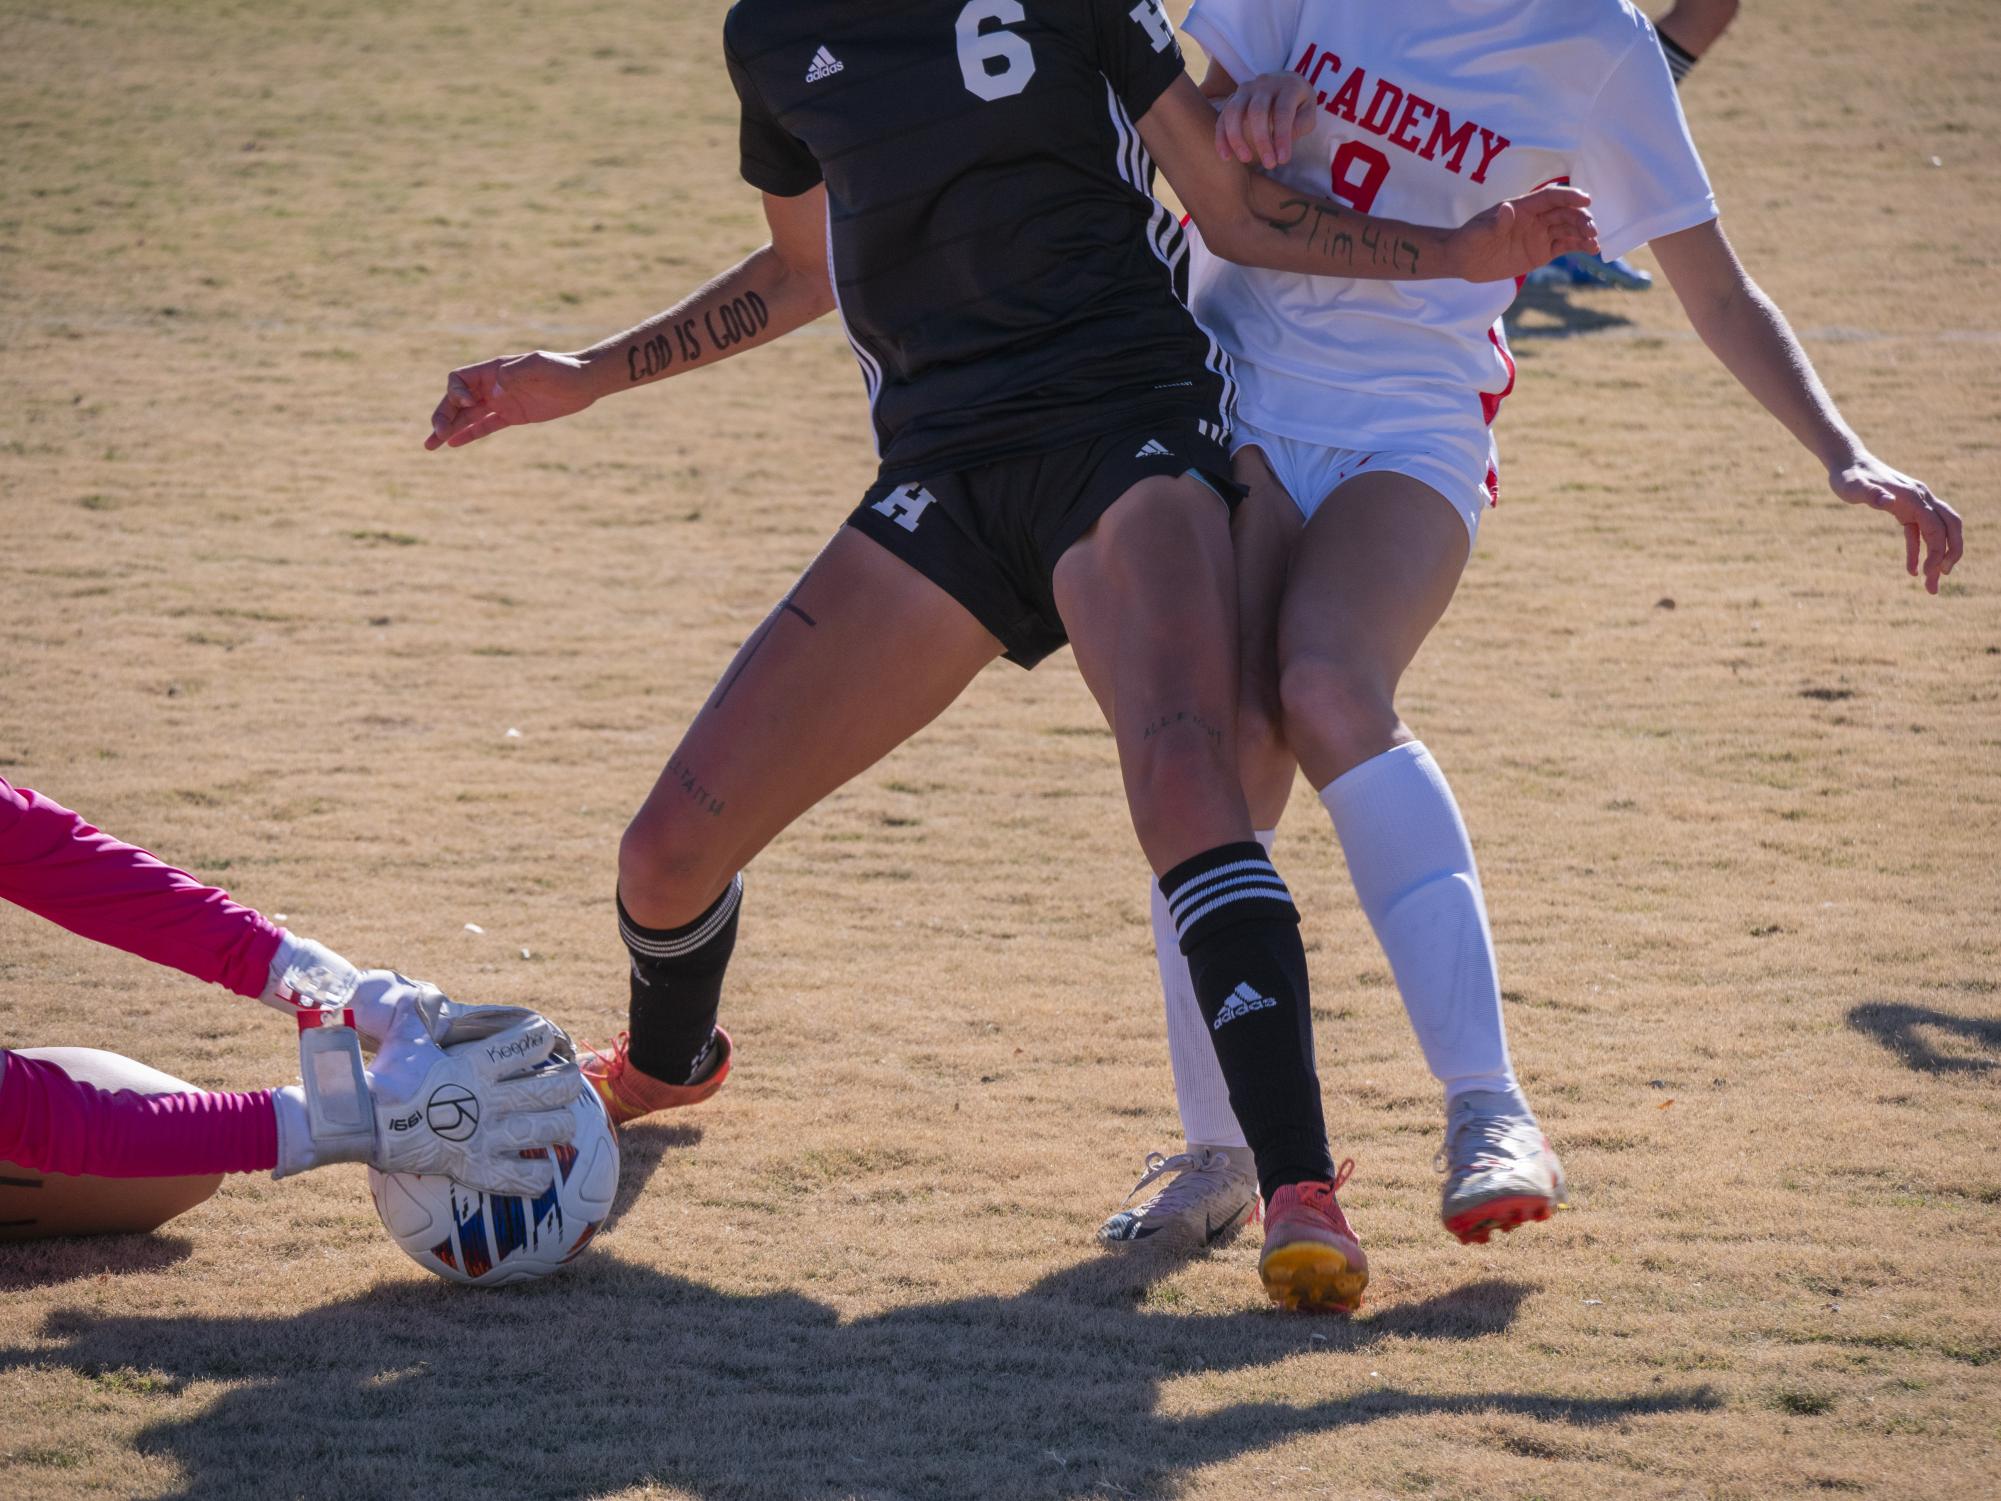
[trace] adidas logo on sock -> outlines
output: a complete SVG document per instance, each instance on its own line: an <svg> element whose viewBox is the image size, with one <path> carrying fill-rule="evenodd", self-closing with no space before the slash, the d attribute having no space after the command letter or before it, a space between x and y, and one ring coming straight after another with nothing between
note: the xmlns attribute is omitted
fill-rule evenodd
<svg viewBox="0 0 2001 1501"><path fill-rule="evenodd" d="M833 56L825 45L820 45L805 76L805 81L810 83L820 81L844 69L844 64Z"/></svg>
<svg viewBox="0 0 2001 1501"><path fill-rule="evenodd" d="M1259 1010L1274 1008L1277 1004L1274 998L1263 996L1246 983L1240 983L1226 1000L1212 1025L1212 1031L1221 1029L1225 1023Z"/></svg>
<svg viewBox="0 0 2001 1501"><path fill-rule="evenodd" d="M1135 453L1134 458L1153 456L1172 456L1171 451L1157 439L1151 439Z"/></svg>

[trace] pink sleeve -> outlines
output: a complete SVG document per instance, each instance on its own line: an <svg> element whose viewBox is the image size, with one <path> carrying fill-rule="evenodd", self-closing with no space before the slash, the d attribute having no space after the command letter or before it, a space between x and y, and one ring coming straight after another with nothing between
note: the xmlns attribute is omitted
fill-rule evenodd
<svg viewBox="0 0 2001 1501"><path fill-rule="evenodd" d="M140 849L103 834L76 814L31 789L16 789L0 778L0 896L74 932L254 998L262 995L282 932L262 915Z"/></svg>
<svg viewBox="0 0 2001 1501"><path fill-rule="evenodd" d="M185 1176L268 1170L277 1164L277 1125L270 1092L141 1094L131 1090L105 1091L73 1078L54 1063L0 1050L0 1158L38 1172L123 1178Z"/></svg>

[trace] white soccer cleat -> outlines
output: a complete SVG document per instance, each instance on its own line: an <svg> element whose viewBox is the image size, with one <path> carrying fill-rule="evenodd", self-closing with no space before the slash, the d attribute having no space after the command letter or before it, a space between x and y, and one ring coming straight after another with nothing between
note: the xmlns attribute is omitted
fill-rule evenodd
<svg viewBox="0 0 2001 1501"><path fill-rule="evenodd" d="M1510 1231L1527 1221L1546 1221L1565 1200L1566 1186L1562 1167L1536 1119L1505 1094L1473 1090L1455 1100L1448 1116L1446 1144L1440 1160L1447 1173L1442 1195L1441 1221L1463 1244L1487 1243L1493 1230Z"/></svg>
<svg viewBox="0 0 2001 1501"><path fill-rule="evenodd" d="M1172 1173L1171 1181L1136 1208L1117 1211L1100 1226L1096 1237L1105 1246L1116 1247L1143 1242L1171 1249L1192 1250L1213 1244L1258 1217L1260 1199L1254 1159L1249 1148L1191 1145L1188 1151L1168 1156L1157 1151L1147 1153L1144 1173L1127 1196L1127 1202L1150 1184Z"/></svg>

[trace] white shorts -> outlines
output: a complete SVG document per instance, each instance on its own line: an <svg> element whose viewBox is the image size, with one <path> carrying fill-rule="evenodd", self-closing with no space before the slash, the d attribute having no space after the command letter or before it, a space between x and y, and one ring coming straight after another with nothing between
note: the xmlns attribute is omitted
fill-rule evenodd
<svg viewBox="0 0 2001 1501"><path fill-rule="evenodd" d="M1231 454L1253 445L1263 453L1273 473L1308 521L1326 497L1346 481L1363 472L1395 472L1432 487L1458 509L1469 531L1469 548L1477 538L1481 517L1498 499L1498 458L1490 436L1483 453L1464 441L1445 436L1418 442L1399 438L1394 446L1376 450L1333 447L1278 435L1238 418L1231 437Z"/></svg>

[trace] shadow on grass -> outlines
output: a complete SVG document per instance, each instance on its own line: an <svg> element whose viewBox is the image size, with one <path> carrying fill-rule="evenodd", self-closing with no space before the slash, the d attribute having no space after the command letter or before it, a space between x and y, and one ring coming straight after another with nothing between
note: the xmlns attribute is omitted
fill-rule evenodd
<svg viewBox="0 0 2001 1501"><path fill-rule="evenodd" d="M615 1223L649 1183L667 1153L696 1147L702 1139L702 1126L695 1124L667 1124L656 1122L641 1122L627 1125L619 1131L620 1178L612 1210L607 1223Z"/></svg>
<svg viewBox="0 0 2001 1501"><path fill-rule="evenodd" d="M1149 1273L1117 1258L1095 1258L1053 1273L1018 1295L954 1297L847 1320L800 1290L737 1294L618 1260L615 1242L560 1279L494 1294L401 1280L291 1317L118 1316L77 1309L50 1315L37 1350L0 1351L0 1369L61 1366L91 1377L132 1367L168 1398L209 1379L239 1383L198 1408L155 1420L138 1434L139 1451L179 1466L185 1497L266 1497L272 1486L310 1497L425 1493L571 1499L653 1483L716 1501L1173 1495L1187 1472L1298 1437L1412 1415L1508 1414L1578 1428L1719 1407L1709 1387L1651 1388L1625 1396L1574 1396L1506 1389L1442 1395L1409 1390L1370 1379L1362 1352L1387 1339L1421 1358L1424 1343L1473 1340L1508 1328L1529 1288L1493 1280L1345 1323L1274 1314L1180 1315L1140 1310ZM1262 1398L1188 1413L1184 1387L1163 1412L1163 1385L1184 1378L1261 1371ZM806 1283L814 1270L808 1235L791 1244Z"/></svg>
<svg viewBox="0 0 2001 1501"><path fill-rule="evenodd" d="M1984 1074L2001 1066L2001 1019L1956 1016L1932 1009L1900 1003L1876 1002L1857 1005L1848 1014L1848 1025L1869 1035L1909 1067L1920 1072L1941 1074L1964 1073ZM1987 1052L1988 1057L1944 1053L1921 1035L1920 1029L1934 1029L1955 1034Z"/></svg>
<svg viewBox="0 0 2001 1501"><path fill-rule="evenodd" d="M193 1243L183 1236L152 1233L67 1237L43 1240L0 1242L0 1294L47 1287L97 1275L162 1271L188 1257Z"/></svg>
<svg viewBox="0 0 2001 1501"><path fill-rule="evenodd" d="M1566 289L1523 287L1504 316L1505 332L1510 343L1572 337L1632 326L1633 320L1619 313L1609 312L1593 304L1602 298L1585 301L1578 300Z"/></svg>

